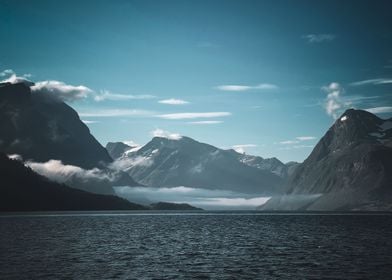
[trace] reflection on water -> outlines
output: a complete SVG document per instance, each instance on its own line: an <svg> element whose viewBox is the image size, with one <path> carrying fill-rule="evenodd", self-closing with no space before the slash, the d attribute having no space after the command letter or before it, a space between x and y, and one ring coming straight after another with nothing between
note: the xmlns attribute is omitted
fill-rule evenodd
<svg viewBox="0 0 392 280"><path fill-rule="evenodd" d="M248 279L301 278L388 279L392 272L392 216L388 215L261 215L254 213L188 213L184 215L155 212L151 213L139 212L135 214L99 213L58 215L18 216L6 215L0 216L0 263L2 279L92 279L148 279L152 278L165 279Z"/></svg>

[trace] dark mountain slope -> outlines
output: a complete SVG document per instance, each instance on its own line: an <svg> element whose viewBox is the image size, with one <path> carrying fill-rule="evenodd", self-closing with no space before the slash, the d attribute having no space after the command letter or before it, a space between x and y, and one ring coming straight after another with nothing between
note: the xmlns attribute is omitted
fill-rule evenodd
<svg viewBox="0 0 392 280"><path fill-rule="evenodd" d="M45 162L51 159L61 160L65 164L69 164L88 169L99 166L103 163L111 162L112 160L107 152L96 140L90 133L88 128L79 118L78 114L69 106L63 102L53 97L43 93L35 92L32 94L30 88L23 83L15 84L0 84L0 151L10 154L21 154L25 160L29 159L40 162Z"/></svg>
<svg viewBox="0 0 392 280"><path fill-rule="evenodd" d="M383 120L366 111L349 109L333 125L319 142L306 160L298 166L290 178L287 186L286 197L272 199L261 209L292 210L392 210L392 119Z"/></svg>
<svg viewBox="0 0 392 280"><path fill-rule="evenodd" d="M66 185L55 183L50 181L46 178L37 174L17 160L11 160L4 154L0 152L0 211L52 211L75 210L142 210L147 208L137 204L131 203L125 200L114 196L106 195L93 194L83 191L67 187Z"/></svg>

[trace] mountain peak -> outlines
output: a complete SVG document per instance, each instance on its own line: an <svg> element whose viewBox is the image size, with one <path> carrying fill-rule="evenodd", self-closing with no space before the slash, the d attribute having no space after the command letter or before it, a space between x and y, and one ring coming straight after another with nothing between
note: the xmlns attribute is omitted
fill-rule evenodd
<svg viewBox="0 0 392 280"><path fill-rule="evenodd" d="M353 108L346 110L340 117L337 121L343 122L349 120L353 120L363 122L374 122L379 123L384 121L375 115L367 111L358 109L351 109Z"/></svg>

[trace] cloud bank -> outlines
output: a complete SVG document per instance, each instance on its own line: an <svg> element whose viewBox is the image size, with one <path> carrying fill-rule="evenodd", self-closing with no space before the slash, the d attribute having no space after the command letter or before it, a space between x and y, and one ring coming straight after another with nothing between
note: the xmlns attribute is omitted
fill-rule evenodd
<svg viewBox="0 0 392 280"><path fill-rule="evenodd" d="M74 102L74 101L86 98L94 91L85 86L81 85L77 86L66 84L60 81L50 80L52 81L43 81L35 83L36 84L30 87L33 92L41 92L49 94L56 98L57 98L63 101L70 102Z"/></svg>
<svg viewBox="0 0 392 280"><path fill-rule="evenodd" d="M176 203L186 203L209 210L219 210L230 209L253 210L258 206L265 203L270 197L252 197L239 193L221 190L211 190L200 188L193 188L182 186L167 188L137 187L124 187L120 186L115 188L115 191L118 196L137 202L146 204L161 201Z"/></svg>

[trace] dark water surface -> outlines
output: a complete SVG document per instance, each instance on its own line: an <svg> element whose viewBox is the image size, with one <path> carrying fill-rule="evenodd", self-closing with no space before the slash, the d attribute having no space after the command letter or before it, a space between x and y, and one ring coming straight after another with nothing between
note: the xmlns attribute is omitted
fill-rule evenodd
<svg viewBox="0 0 392 280"><path fill-rule="evenodd" d="M102 213L90 214L48 215L0 215L0 279L290 279L392 279L392 215L262 215L255 213L196 213L192 214L166 213L141 213L135 214Z"/></svg>

